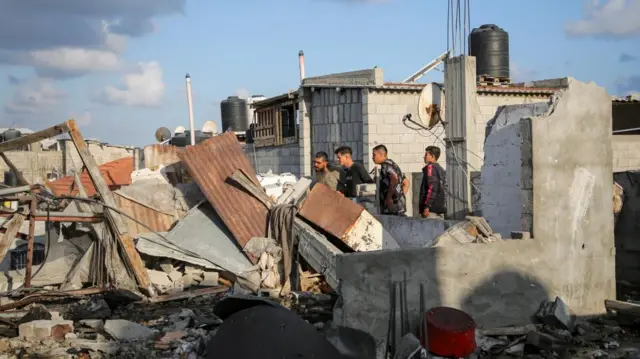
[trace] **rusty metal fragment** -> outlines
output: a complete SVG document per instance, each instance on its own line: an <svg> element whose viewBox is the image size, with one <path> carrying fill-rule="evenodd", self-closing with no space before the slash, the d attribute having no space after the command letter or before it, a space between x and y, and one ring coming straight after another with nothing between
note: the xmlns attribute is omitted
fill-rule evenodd
<svg viewBox="0 0 640 359"><path fill-rule="evenodd" d="M266 233L268 212L267 208L258 200L229 179L237 170L242 170L256 186L260 186L257 180L256 175L248 159L242 150L238 141L233 133L226 133L206 140L197 145L186 147L184 151L178 154L186 168L205 196L228 228L239 245L243 248L252 237L264 237ZM256 263L255 258L248 258Z"/></svg>

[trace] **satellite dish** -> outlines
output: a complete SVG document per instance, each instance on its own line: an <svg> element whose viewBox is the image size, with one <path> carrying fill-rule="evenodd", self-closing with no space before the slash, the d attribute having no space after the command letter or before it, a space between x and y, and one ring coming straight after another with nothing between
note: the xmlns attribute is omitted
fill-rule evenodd
<svg viewBox="0 0 640 359"><path fill-rule="evenodd" d="M174 135L181 134L186 132L186 128L182 126L177 126L174 130Z"/></svg>
<svg viewBox="0 0 640 359"><path fill-rule="evenodd" d="M444 95L442 88L438 84L432 83L427 83L423 89L420 95L418 103L418 118L423 125L430 129L434 127L440 123L444 123L443 119L444 113L443 109Z"/></svg>
<svg viewBox="0 0 640 359"><path fill-rule="evenodd" d="M202 132L207 133L215 134L218 133L216 123L213 121L205 121L202 128Z"/></svg>
<svg viewBox="0 0 640 359"><path fill-rule="evenodd" d="M171 132L168 128L164 127L161 127L157 129L155 133L155 137L158 142L162 142L168 140L170 137L171 139Z"/></svg>

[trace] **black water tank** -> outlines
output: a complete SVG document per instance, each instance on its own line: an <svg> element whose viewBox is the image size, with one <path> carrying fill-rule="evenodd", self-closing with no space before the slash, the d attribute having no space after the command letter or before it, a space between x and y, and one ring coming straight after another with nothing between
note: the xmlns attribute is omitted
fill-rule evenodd
<svg viewBox="0 0 640 359"><path fill-rule="evenodd" d="M222 132L229 130L236 132L243 131L243 132L249 129L249 124L247 112L247 101L236 96L231 96L221 102L221 112Z"/></svg>
<svg viewBox="0 0 640 359"><path fill-rule="evenodd" d="M483 75L497 78L501 77L506 78L510 77L509 58L509 38L508 33L496 25L491 24L487 25L483 25L478 28L473 29L469 37L469 54L476 57L476 68L477 76Z"/></svg>

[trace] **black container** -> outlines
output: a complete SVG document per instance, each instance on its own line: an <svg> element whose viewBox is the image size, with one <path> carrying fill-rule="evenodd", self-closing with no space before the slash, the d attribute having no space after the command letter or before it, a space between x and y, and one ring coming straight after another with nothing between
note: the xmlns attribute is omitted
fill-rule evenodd
<svg viewBox="0 0 640 359"><path fill-rule="evenodd" d="M179 147L184 147L191 144L190 130L189 132L188 130L183 133L173 136L170 141L170 144ZM197 144L211 137L211 135L197 130L195 132L195 140L196 144Z"/></svg>
<svg viewBox="0 0 640 359"><path fill-rule="evenodd" d="M469 54L476 57L476 70L477 76L486 76L498 78L510 78L509 51L509 36L507 32L495 25L490 24L488 25L483 25L478 28L473 29L469 37Z"/></svg>
<svg viewBox="0 0 640 359"><path fill-rule="evenodd" d="M236 96L231 96L221 102L221 114L222 132L226 132L228 130L235 132L243 132L249 129L249 123L247 111L247 101Z"/></svg>
<svg viewBox="0 0 640 359"><path fill-rule="evenodd" d="M4 184L11 187L17 187L18 185L18 178L14 172L12 171L5 171L4 174Z"/></svg>

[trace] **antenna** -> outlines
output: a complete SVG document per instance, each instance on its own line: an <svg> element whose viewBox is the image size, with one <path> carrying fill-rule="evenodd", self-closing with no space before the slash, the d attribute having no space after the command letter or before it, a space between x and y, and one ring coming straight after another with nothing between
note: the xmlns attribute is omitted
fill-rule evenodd
<svg viewBox="0 0 640 359"><path fill-rule="evenodd" d="M440 123L443 123L441 111L442 113L443 92L440 86L434 83L427 83L423 89L419 97L417 114L421 124L425 126L429 129L431 129Z"/></svg>
<svg viewBox="0 0 640 359"><path fill-rule="evenodd" d="M217 134L218 132L216 122L208 120L210 121L205 121L202 128L202 132L206 133Z"/></svg>
<svg viewBox="0 0 640 359"><path fill-rule="evenodd" d="M186 132L186 128L182 126L177 126L174 130L174 135L182 134Z"/></svg>
<svg viewBox="0 0 640 359"><path fill-rule="evenodd" d="M171 132L168 128L164 127L161 127L157 129L155 133L155 137L158 142L162 142L167 140L167 139L171 138Z"/></svg>

